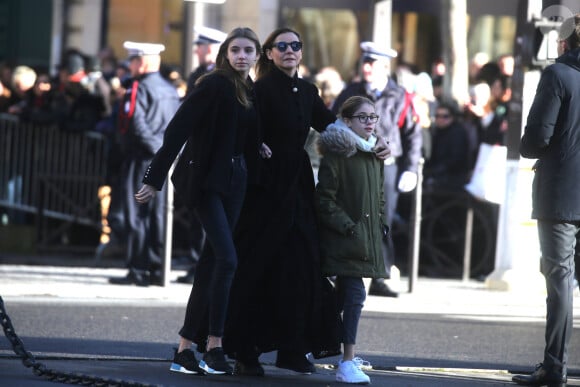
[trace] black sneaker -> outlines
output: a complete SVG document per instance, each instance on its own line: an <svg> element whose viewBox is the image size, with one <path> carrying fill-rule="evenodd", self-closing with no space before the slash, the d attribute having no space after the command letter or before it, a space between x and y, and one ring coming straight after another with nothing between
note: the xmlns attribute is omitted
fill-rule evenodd
<svg viewBox="0 0 580 387"><path fill-rule="evenodd" d="M233 370L226 360L223 348L217 347L210 350L203 355L203 359L199 362L199 367L209 374L232 374Z"/></svg>
<svg viewBox="0 0 580 387"><path fill-rule="evenodd" d="M307 374L311 374L316 372L316 369L313 363L308 360L305 354L302 354L298 352L288 351L279 350L277 354L276 363L275 362L276 367L281 368L288 369L298 373Z"/></svg>
<svg viewBox="0 0 580 387"><path fill-rule="evenodd" d="M183 373L190 374L204 374L204 371L201 369L193 351L189 349L185 349L185 350L181 352L177 352L177 349L175 349L174 359L170 367L170 371Z"/></svg>

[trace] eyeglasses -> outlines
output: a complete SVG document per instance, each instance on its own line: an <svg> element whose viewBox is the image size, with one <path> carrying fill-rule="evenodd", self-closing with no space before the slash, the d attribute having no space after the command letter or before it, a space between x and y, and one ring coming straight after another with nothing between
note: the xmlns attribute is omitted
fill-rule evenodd
<svg viewBox="0 0 580 387"><path fill-rule="evenodd" d="M435 114L435 118L440 118L447 119L451 117L451 115L447 114Z"/></svg>
<svg viewBox="0 0 580 387"><path fill-rule="evenodd" d="M369 115L369 116L360 114L362 115L357 115L350 117L353 118L358 118L359 122L362 123L370 122L371 123L375 123L378 121L379 117L378 115Z"/></svg>
<svg viewBox="0 0 580 387"><path fill-rule="evenodd" d="M297 52L301 50L302 48L302 42L298 41L293 41L289 43L285 42L279 42L272 44L274 45L272 46L277 48L279 52L285 52L287 49L289 45L292 50L292 51Z"/></svg>

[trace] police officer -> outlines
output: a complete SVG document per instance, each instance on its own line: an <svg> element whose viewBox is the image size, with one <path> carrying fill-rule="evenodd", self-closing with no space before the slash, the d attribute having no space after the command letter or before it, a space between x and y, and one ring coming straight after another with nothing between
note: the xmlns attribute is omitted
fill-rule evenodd
<svg viewBox="0 0 580 387"><path fill-rule="evenodd" d="M384 177L385 215L387 225L391 227L396 210L399 193L409 192L416 188L417 180L417 169L419 160L421 156L422 138L421 127L409 96L407 92L390 77L390 59L397 57L397 52L392 49L380 49L372 42L367 41L360 44L361 51L360 66L360 79L349 83L334 102L333 113L348 98L355 95L366 96L375 102L376 112L380 118L376 125L377 135L385 138L389 143L392 156L385 160ZM372 279L368 294L389 297L397 297L398 293L389 288L383 279ZM391 266L394 264L395 254L392 238L385 238L383 251L386 269L389 274Z"/></svg>
<svg viewBox="0 0 580 387"><path fill-rule="evenodd" d="M175 88L159 74L161 60L160 53L165 50L162 44L131 42L126 40L123 47L128 50L130 68L132 79L126 90L120 111L119 124L123 160L120 172L123 180L121 197L124 202L128 271L126 277L109 279L110 283L117 284L145 286L162 284L161 269L163 262L163 248L165 233L164 204L165 195L161 194L147 204L139 205L135 200L134 195L140 187L142 178L154 155L162 143L165 128L179 106L179 97Z"/></svg>
<svg viewBox="0 0 580 387"><path fill-rule="evenodd" d="M197 57L198 67L189 75L187 83L187 94L189 94L193 88L198 78L202 75L214 69L217 56L220 44L225 40L227 34L219 30L208 27L195 27L195 33L197 37L194 41L194 52Z"/></svg>

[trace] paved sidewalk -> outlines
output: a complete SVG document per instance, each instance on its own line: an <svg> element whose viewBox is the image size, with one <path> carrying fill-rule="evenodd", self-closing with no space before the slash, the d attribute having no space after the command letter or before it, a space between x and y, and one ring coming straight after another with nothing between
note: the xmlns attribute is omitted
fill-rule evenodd
<svg viewBox="0 0 580 387"><path fill-rule="evenodd" d="M51 298L101 300L120 302L124 300L160 300L171 303L186 304L192 285L176 283L176 277L186 274L184 270L172 270L168 287L151 286L143 287L108 284L108 278L126 276L126 269L116 268L68 267L0 264L0 296L6 299L15 298ZM397 298L388 298L369 296L365 303L365 311L387 311L393 313L436 313L504 316L524 316L543 319L545 315L545 293L541 291L523 293L491 290L486 287L485 283L471 280L467 282L459 280L419 278L412 293L407 293L408 279L403 276L397 285L401 295ZM576 291L574 313L580 320L580 297Z"/></svg>

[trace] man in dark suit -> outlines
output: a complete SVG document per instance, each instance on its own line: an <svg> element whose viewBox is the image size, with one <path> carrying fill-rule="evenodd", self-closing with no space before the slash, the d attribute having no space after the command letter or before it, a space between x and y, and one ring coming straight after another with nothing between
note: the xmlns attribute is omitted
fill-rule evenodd
<svg viewBox="0 0 580 387"><path fill-rule="evenodd" d="M531 375L515 375L512 380L521 385L560 387L566 385L568 349L573 328L573 299L575 264L574 260L576 248L580 240L580 179L580 111L577 107L580 103L580 13L565 20L561 25L558 42L558 57L555 63L545 68L541 76L520 145L520 152L523 157L538 159L534 167L535 174L532 190L532 216L537 222L541 254L540 269L545 278L547 293L547 307L543 361Z"/></svg>
<svg viewBox="0 0 580 387"><path fill-rule="evenodd" d="M123 198L127 236L127 259L129 271L126 277L118 278L110 278L109 282L115 284L146 286L162 284L161 270L163 263L163 255L165 240L165 194L161 194L145 205L139 205L133 196L140 187L143 176L154 155L161 145L166 127L179 106L179 97L175 88L159 74L161 60L160 53L164 50L164 46L159 44L130 42L125 42L124 47L128 50L132 81L126 91L122 104L119 119L119 126L123 159L120 172L122 177L121 197Z"/></svg>

